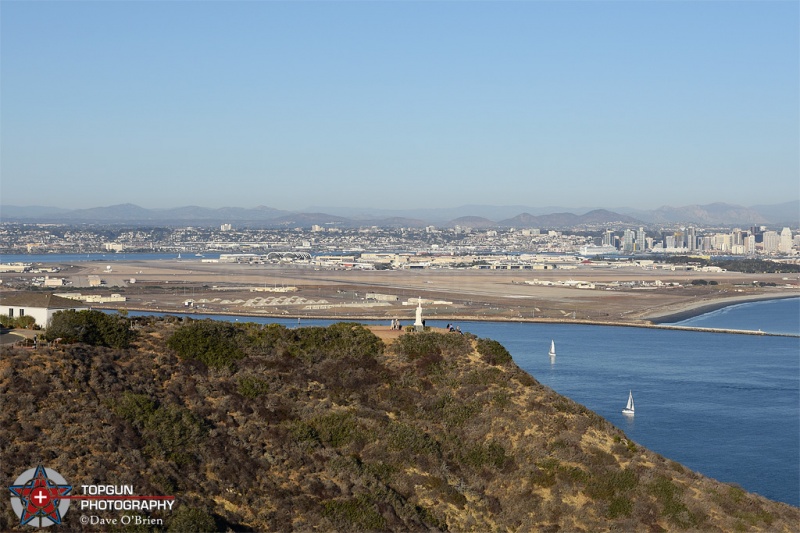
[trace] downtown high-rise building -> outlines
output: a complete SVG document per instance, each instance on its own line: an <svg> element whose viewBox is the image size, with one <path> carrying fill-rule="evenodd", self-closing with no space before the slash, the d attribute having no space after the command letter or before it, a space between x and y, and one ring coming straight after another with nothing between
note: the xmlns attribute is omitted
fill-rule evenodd
<svg viewBox="0 0 800 533"><path fill-rule="evenodd" d="M615 246L615 238L613 230L606 230L602 237L601 245L606 246Z"/></svg>
<svg viewBox="0 0 800 533"><path fill-rule="evenodd" d="M627 229L623 232L622 251L625 253L632 253L635 249L635 242L636 234L633 230Z"/></svg>
<svg viewBox="0 0 800 533"><path fill-rule="evenodd" d="M645 251L647 248L646 237L646 233L644 228L640 227L637 233L636 242L636 251Z"/></svg>
<svg viewBox="0 0 800 533"><path fill-rule="evenodd" d="M790 253L792 249L792 233L790 228L784 227L780 234L779 249L780 253Z"/></svg>
<svg viewBox="0 0 800 533"><path fill-rule="evenodd" d="M780 235L775 231L764 231L763 234L762 241L763 251L766 253L774 253L779 251L780 241Z"/></svg>

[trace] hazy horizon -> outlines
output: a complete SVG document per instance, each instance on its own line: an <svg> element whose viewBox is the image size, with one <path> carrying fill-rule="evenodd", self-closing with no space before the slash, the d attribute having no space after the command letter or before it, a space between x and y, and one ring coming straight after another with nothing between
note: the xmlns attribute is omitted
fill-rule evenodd
<svg viewBox="0 0 800 533"><path fill-rule="evenodd" d="M615 211L614 209L651 211L663 208L681 208L691 206L727 205L733 207L743 207L747 208L765 205L781 205L800 202L800 198L793 200L785 200L768 204L733 204L721 201L716 201L679 205L660 205L654 208L645 208L637 206L621 205L616 206L590 205L579 206L553 205L499 204L465 203L457 205L444 205L429 207L406 206L378 207L372 208L376 211L405 211L445 209L449 210L473 207L486 208L534 208L538 210L553 209L569 209L578 211L599 210ZM133 202L125 202L103 205L95 205L84 207L76 207L56 205L32 204L13 204L2 202L0 206L4 207L27 208L84 209L106 208L124 205L131 205L145 209L175 209L195 207L205 209L248 209L267 208L286 211L304 212L322 209L349 210L370 210L368 207L353 205L315 205L307 206L297 209L290 209L275 205L252 204L225 205L215 206L195 204L186 204L154 207Z"/></svg>
<svg viewBox="0 0 800 533"><path fill-rule="evenodd" d="M644 210L721 202L741 206L777 204L800 195L800 58L797 2L529 2L0 2L0 191L3 205L87 208L131 203L145 208L266 206L295 212L318 206L407 210L469 205L618 206Z"/></svg>

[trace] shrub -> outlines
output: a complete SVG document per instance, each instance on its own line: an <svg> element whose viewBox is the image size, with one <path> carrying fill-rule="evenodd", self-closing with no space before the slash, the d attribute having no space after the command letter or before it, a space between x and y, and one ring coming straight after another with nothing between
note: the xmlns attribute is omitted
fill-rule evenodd
<svg viewBox="0 0 800 533"><path fill-rule="evenodd" d="M324 358L343 358L347 357L364 358L375 358L383 353L384 345L382 341L363 325L341 322L325 327L311 327L292 330L294 336L292 346L297 351L295 355L304 355L314 361Z"/></svg>
<svg viewBox="0 0 800 533"><path fill-rule="evenodd" d="M239 379L237 391L244 396L253 399L266 393L269 389L268 382L255 376L244 376Z"/></svg>
<svg viewBox="0 0 800 533"><path fill-rule="evenodd" d="M168 404L157 409L150 418L142 435L149 441L146 448L152 455L163 457L178 464L186 464L193 461L193 453L198 447L206 433L206 429L201 421L186 409Z"/></svg>
<svg viewBox="0 0 800 533"><path fill-rule="evenodd" d="M426 454L441 455L441 449L439 443L426 433L421 430L409 425L401 423L392 423L389 428L387 441L390 447L395 450L402 451L406 451L412 454Z"/></svg>
<svg viewBox="0 0 800 533"><path fill-rule="evenodd" d="M618 471L604 472L593 476L587 487L587 493L593 499L600 499L613 502L614 498L620 496L636 487L638 483L638 478L635 472L629 469Z"/></svg>
<svg viewBox="0 0 800 533"><path fill-rule="evenodd" d="M622 517L627 517L632 514L633 506L631 500L628 498L619 496L621 497L615 497L611 502L608 509L607 516L612 519Z"/></svg>
<svg viewBox="0 0 800 533"><path fill-rule="evenodd" d="M316 418L312 421L312 425L318 435L321 442L336 447L344 446L363 436L361 431L353 414L349 413L333 413L321 416Z"/></svg>
<svg viewBox="0 0 800 533"><path fill-rule="evenodd" d="M654 495L663 506L663 515L667 517L672 523L680 527L685 528L696 526L699 522L698 516L690 512L682 500L683 488L676 484L665 476L660 475L648 485L649 492Z"/></svg>
<svg viewBox="0 0 800 533"><path fill-rule="evenodd" d="M5 315L0 314L0 326L8 328L23 328L28 329L32 328L35 324L35 319L29 315L25 315L17 317L12 317Z"/></svg>
<svg viewBox="0 0 800 533"><path fill-rule="evenodd" d="M296 421L290 424L289 430L292 437L298 442L320 443L320 436L316 429L312 424L302 421Z"/></svg>
<svg viewBox="0 0 800 533"><path fill-rule="evenodd" d="M395 353L412 361L427 356L436 356L455 357L468 355L472 349L469 340L466 336L451 334L444 334L433 332L422 332L416 334L400 336L392 346Z"/></svg>
<svg viewBox="0 0 800 533"><path fill-rule="evenodd" d="M127 348L134 337L134 334L130 327L130 321L125 317L118 315L110 315L99 311L89 310L80 311L66 310L54 314L44 336L49 342L61 337L66 342L79 342L96 346L102 346L114 348Z"/></svg>
<svg viewBox="0 0 800 533"><path fill-rule="evenodd" d="M331 500L323 502L323 515L327 517L338 529L345 530L356 530L360 531L371 530L381 530L385 528L386 522L382 515L378 512L374 504L367 495L359 495L355 497L345 500Z"/></svg>
<svg viewBox="0 0 800 533"><path fill-rule="evenodd" d="M147 395L125 392L111 407L114 412L132 423L146 441L145 452L154 457L162 457L181 465L193 462L193 454L202 441L206 433L206 429L202 421L186 409L175 405L159 405Z"/></svg>
<svg viewBox="0 0 800 533"><path fill-rule="evenodd" d="M217 527L214 518L204 511L187 505L182 505L171 516L168 523L168 532L183 533L205 533L217 531Z"/></svg>
<svg viewBox="0 0 800 533"><path fill-rule="evenodd" d="M487 339L478 339L476 345L478 353L479 353L484 361L492 365L501 365L512 361L512 357L508 350L495 340Z"/></svg>
<svg viewBox="0 0 800 533"><path fill-rule="evenodd" d="M176 352L181 359L196 359L213 368L231 368L235 361L245 356L240 346L244 339L242 334L232 323L208 320L193 321L180 327L167 341L167 346Z"/></svg>
<svg viewBox="0 0 800 533"><path fill-rule="evenodd" d="M495 441L491 441L488 445L479 444L467 450L462 459L464 463L475 468L480 468L484 466L492 466L498 469L502 468L506 461L510 459L506 454L504 447Z"/></svg>
<svg viewBox="0 0 800 533"><path fill-rule="evenodd" d="M116 402L112 407L114 412L132 423L139 429L144 427L156 409L156 402L146 395L140 394L136 394L129 392L125 392Z"/></svg>
<svg viewBox="0 0 800 533"><path fill-rule="evenodd" d="M289 329L282 325L278 324L269 324L259 327L255 324L250 323L243 326L246 336L245 348L248 354L257 356L270 355L282 355L286 352L292 333Z"/></svg>

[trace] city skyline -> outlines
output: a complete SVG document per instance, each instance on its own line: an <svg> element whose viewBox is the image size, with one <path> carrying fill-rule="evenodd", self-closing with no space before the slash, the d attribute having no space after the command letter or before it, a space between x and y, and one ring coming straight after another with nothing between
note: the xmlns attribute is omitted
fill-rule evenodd
<svg viewBox="0 0 800 533"><path fill-rule="evenodd" d="M3 205L57 205L77 209L130 203L156 209L193 205L212 208L265 205L290 210L326 206L404 209L483 205L628 206L641 209L723 202L736 205L777 204L800 197L800 99L798 3L776 2L502 2L361 2L91 3L2 3L0 189Z"/></svg>

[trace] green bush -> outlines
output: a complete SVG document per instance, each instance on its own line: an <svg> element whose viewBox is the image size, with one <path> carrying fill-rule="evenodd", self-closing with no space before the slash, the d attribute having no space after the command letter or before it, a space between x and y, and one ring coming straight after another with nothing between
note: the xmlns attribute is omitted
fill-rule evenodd
<svg viewBox="0 0 800 533"><path fill-rule="evenodd" d="M269 389L268 382L260 378L253 376L244 376L239 379L237 391L244 396L253 399L266 393Z"/></svg>
<svg viewBox="0 0 800 533"><path fill-rule="evenodd" d="M143 394L136 394L129 392L125 392L115 403L112 408L115 413L132 423L139 429L143 429L155 411L157 406L155 401L148 396Z"/></svg>
<svg viewBox="0 0 800 533"><path fill-rule="evenodd" d="M185 505L181 505L171 515L168 522L168 527L167 531L171 533L210 533L218 530L214 518L203 510L198 509Z"/></svg>
<svg viewBox="0 0 800 533"><path fill-rule="evenodd" d="M466 336L454 334L444 334L433 332L423 332L410 335L401 335L392 346L393 351L411 361L428 356L434 356L455 357L468 355L472 350L471 343Z"/></svg>
<svg viewBox="0 0 800 533"><path fill-rule="evenodd" d="M599 499L612 502L615 497L618 497L636 487L638 483L638 477L634 471L630 469L624 469L619 471L602 472L593 476L587 487L587 493L593 499Z"/></svg>
<svg viewBox="0 0 800 533"><path fill-rule="evenodd" d="M292 332L284 326L279 324L269 324L262 326L251 323L243 325L243 330L246 335L245 349L249 355L259 356L278 355L283 355L288 349Z"/></svg>
<svg viewBox="0 0 800 533"><path fill-rule="evenodd" d="M390 448L394 450L423 455L431 454L437 456L441 455L441 449L439 443L426 433L416 427L401 423L392 423L389 428L387 439Z"/></svg>
<svg viewBox="0 0 800 533"><path fill-rule="evenodd" d="M159 405L147 395L126 392L112 406L113 411L130 422L139 432L147 443L144 450L148 455L164 458L179 464L187 464L193 462L194 453L205 437L206 429L202 421L186 409L176 405Z"/></svg>
<svg viewBox="0 0 800 533"><path fill-rule="evenodd" d="M29 315L25 315L17 317L12 317L5 315L0 314L0 326L7 328L23 328L28 329L32 328L35 324L35 319Z"/></svg>
<svg viewBox="0 0 800 533"><path fill-rule="evenodd" d="M219 369L232 367L235 361L245 356L241 346L245 342L244 333L231 323L210 320L193 321L180 327L176 332L167 339L167 346L176 352L181 359L196 359L211 367Z"/></svg>
<svg viewBox="0 0 800 533"><path fill-rule="evenodd" d="M337 448L346 445L363 436L354 415L349 413L333 413L321 416L316 418L312 421L312 425L318 435L321 442Z"/></svg>
<svg viewBox="0 0 800 533"><path fill-rule="evenodd" d="M386 527L386 522L382 515L378 512L375 505L367 495L359 495L355 497L345 500L331 500L323 502L323 513L334 525L338 529L346 531L351 530L365 531L370 530L382 530Z"/></svg>
<svg viewBox="0 0 800 533"><path fill-rule="evenodd" d="M607 516L613 519L621 517L628 517L632 515L633 507L631 500L626 497L618 496L613 499L610 504L608 509Z"/></svg>
<svg viewBox="0 0 800 533"><path fill-rule="evenodd" d="M478 339L476 345L478 353L479 353L484 361L492 365L500 365L508 363L512 361L512 357L508 350L495 340L487 339Z"/></svg>
<svg viewBox="0 0 800 533"><path fill-rule="evenodd" d="M129 319L120 315L111 315L99 311L89 310L76 311L72 310L58 311L53 315L44 335L47 340L52 341L60 337L65 342L79 342L96 346L102 346L114 348L128 348L135 334L131 329Z"/></svg>
<svg viewBox="0 0 800 533"><path fill-rule="evenodd" d="M313 327L290 330L293 335L291 348L295 350L293 354L306 357L313 361L329 358L375 358L383 353L384 343L368 329L364 325L343 322L333 324L327 327Z"/></svg>
<svg viewBox="0 0 800 533"><path fill-rule="evenodd" d="M495 441L491 441L486 445L479 444L468 449L462 458L463 463L475 468L480 468L484 466L491 466L498 469L502 468L506 461L511 458L506 455L504 447Z"/></svg>
<svg viewBox="0 0 800 533"><path fill-rule="evenodd" d="M190 463L194 461L194 454L206 434L206 429L201 421L186 409L172 405L158 407L148 421L142 434L148 441L146 449L152 456L165 458L179 465Z"/></svg>
<svg viewBox="0 0 800 533"><path fill-rule="evenodd" d="M662 475L658 475L648 486L649 492L656 497L659 502L663 505L663 515L669 519L671 523L683 528L687 528L697 526L700 521L696 515L690 512L682 500L682 496L684 489L668 478Z"/></svg>

